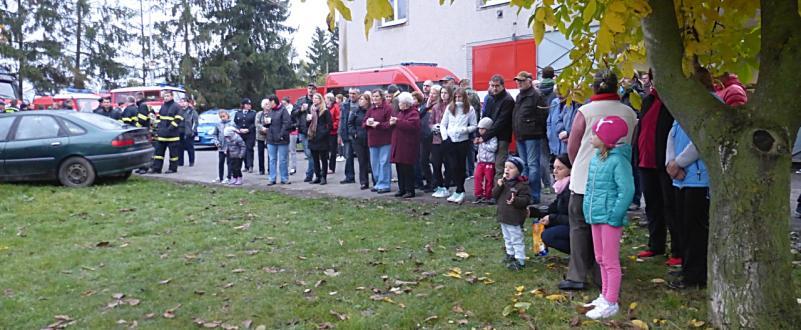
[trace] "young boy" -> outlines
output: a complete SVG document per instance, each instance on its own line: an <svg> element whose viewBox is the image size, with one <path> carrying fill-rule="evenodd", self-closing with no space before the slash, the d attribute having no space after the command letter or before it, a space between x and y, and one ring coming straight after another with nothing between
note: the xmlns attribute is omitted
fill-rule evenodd
<svg viewBox="0 0 801 330"><path fill-rule="evenodd" d="M530 189L526 178L520 175L524 168L524 161L518 157L510 156L505 163L503 178L498 180L492 191L492 195L497 201L497 216L500 223L505 244L506 254L504 261L510 270L521 270L525 264L525 247L522 226L527 216L527 206L530 199Z"/></svg>
<svg viewBox="0 0 801 330"><path fill-rule="evenodd" d="M224 135L226 127L233 127L233 123L230 119L230 116L227 111L220 110L218 114L220 122L216 124L212 133L212 142L218 150L218 179L216 179L212 182L218 183L227 184L231 181L232 177L230 162L225 153L225 139ZM227 176L224 178L225 166L228 165L228 169Z"/></svg>
<svg viewBox="0 0 801 330"><path fill-rule="evenodd" d="M224 132L225 140L225 152L230 161L230 168L232 168L233 174L233 182L228 182L233 185L242 185L243 183L242 170L241 170L243 158L245 157L246 149L246 145L243 139L239 135L234 127L226 127Z"/></svg>
<svg viewBox="0 0 801 330"><path fill-rule="evenodd" d="M475 142L478 146L478 154L477 158L478 162L475 169L474 191L476 199L473 203L478 204L482 203L495 204L491 191L493 184L493 179L495 171L495 153L497 150L497 138L495 137L487 141L483 141L477 138ZM493 122L492 118L485 117L479 121L478 126L479 135L483 135L492 126Z"/></svg>

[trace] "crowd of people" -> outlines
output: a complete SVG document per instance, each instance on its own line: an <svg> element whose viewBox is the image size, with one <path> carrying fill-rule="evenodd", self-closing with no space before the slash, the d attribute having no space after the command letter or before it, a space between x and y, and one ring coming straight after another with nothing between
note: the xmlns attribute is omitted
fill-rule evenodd
<svg viewBox="0 0 801 330"><path fill-rule="evenodd" d="M628 224L627 211L638 210L644 198L649 247L637 255L643 259L665 254L668 266L680 266L670 288L705 287L710 197L708 173L690 138L660 99L651 71L619 80L615 73L606 69L594 75L593 94L586 102L568 101L556 88L554 69L545 67L538 82L531 73L523 71L513 78L520 93L513 99L502 75L490 78L488 93L482 102L467 80L425 81L422 91L404 92L396 86L366 91L351 87L347 96L318 93L316 84L308 83L306 95L294 102L269 95L260 102L261 111L253 111L251 99L243 99L233 119L227 111L219 111L220 121L212 132L219 155L217 182L238 185L243 184L243 172L253 173L257 159L259 175L267 175L269 185L288 184L297 167L296 144L301 142L308 163L303 182L324 185L336 170L337 161L345 161L343 184L355 184L381 195L392 191L393 173L391 164L395 164L397 187L395 197L415 198L418 190L460 205L467 200L465 182L473 177L474 204L495 204L506 251L503 261L511 271L525 268L526 254L522 228L527 219L545 226L541 239L547 247L569 254L568 272L558 286L562 290L586 290L590 281L600 287L602 293L585 307L594 307L586 315L592 319L606 318L616 314L622 276L619 255L622 228ZM156 153L149 172L160 173L166 148L170 151L169 172L176 172L185 148L188 152L197 127L197 114L185 99L177 104L166 90L155 128ZM725 75L718 87L707 70L699 69L696 75L714 97L733 106L747 102L746 90L734 75ZM141 99L128 98L123 111L114 111L105 99L96 112L132 125L149 127ZM550 205L540 205L544 188L557 195ZM641 108L634 108L630 101L633 92L642 99ZM194 154L189 152L189 166L194 165Z"/></svg>

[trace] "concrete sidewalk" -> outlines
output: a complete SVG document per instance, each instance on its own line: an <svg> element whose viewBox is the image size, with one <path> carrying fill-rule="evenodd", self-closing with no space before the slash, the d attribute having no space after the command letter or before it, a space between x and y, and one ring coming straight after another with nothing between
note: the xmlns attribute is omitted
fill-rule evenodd
<svg viewBox="0 0 801 330"><path fill-rule="evenodd" d="M325 196L364 199L403 200L392 196L397 190L397 183L392 183L392 193L379 194L366 190L360 190L358 183L352 184L340 184L339 182L344 179L344 162L338 162L336 173L327 175L328 184L323 186L303 182L307 163L303 152L298 152L297 157L298 162L297 173L290 175L291 184L287 185L278 184L273 186L267 186L268 182L266 175L258 175L258 173L243 173L244 183L241 187L281 192L297 196ZM149 174L145 176L180 182L197 183L223 186L211 182L217 178L217 170L218 154L216 149L201 149L196 151L195 167L179 167L178 173L172 174ZM801 192L801 173L792 175L790 203L791 215L796 205L796 200ZM424 193L418 189L417 196L412 201L424 202L438 204L448 204L445 199L433 198L430 193ZM465 182L466 198L465 205L472 205L474 183L472 179ZM801 220L790 215L789 219L792 231L801 231ZM542 198L544 206L551 202L555 195L543 193ZM357 178L358 176L358 161L355 165ZM258 168L258 163L256 159L254 167ZM167 169L166 162L163 170ZM393 165L393 178L395 176Z"/></svg>

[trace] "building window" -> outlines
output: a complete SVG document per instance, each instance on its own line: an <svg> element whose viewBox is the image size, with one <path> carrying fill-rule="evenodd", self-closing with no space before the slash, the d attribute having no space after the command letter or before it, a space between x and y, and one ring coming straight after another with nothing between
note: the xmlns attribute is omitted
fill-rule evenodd
<svg viewBox="0 0 801 330"><path fill-rule="evenodd" d="M483 2L484 3L480 6L483 7L487 7L505 4L507 4L511 1L509 0L482 0Z"/></svg>
<svg viewBox="0 0 801 330"><path fill-rule="evenodd" d="M392 6L393 10L393 16L390 18L386 18L382 20L381 27L387 27L399 25L403 24L407 22L408 12L408 6L409 0L388 0Z"/></svg>

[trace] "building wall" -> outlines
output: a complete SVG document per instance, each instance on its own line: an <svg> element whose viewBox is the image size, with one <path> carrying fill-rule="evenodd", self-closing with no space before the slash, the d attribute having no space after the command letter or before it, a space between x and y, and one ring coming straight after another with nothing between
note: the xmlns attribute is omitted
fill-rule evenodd
<svg viewBox="0 0 801 330"><path fill-rule="evenodd" d="M363 19L365 12L365 0L354 0L350 6L352 12L353 22L342 22L347 25L341 31L340 39L342 43L340 70L344 71L395 65L405 62L432 62L450 70L460 77L471 77L472 46L515 40L521 38L532 38L531 29L527 27L528 19L534 10L523 10L518 16L516 8L511 8L507 4L485 7L482 0L459 0L450 5L440 6L436 0L410 0L406 23L397 26L383 27L374 26L370 32L369 39L365 38Z"/></svg>

